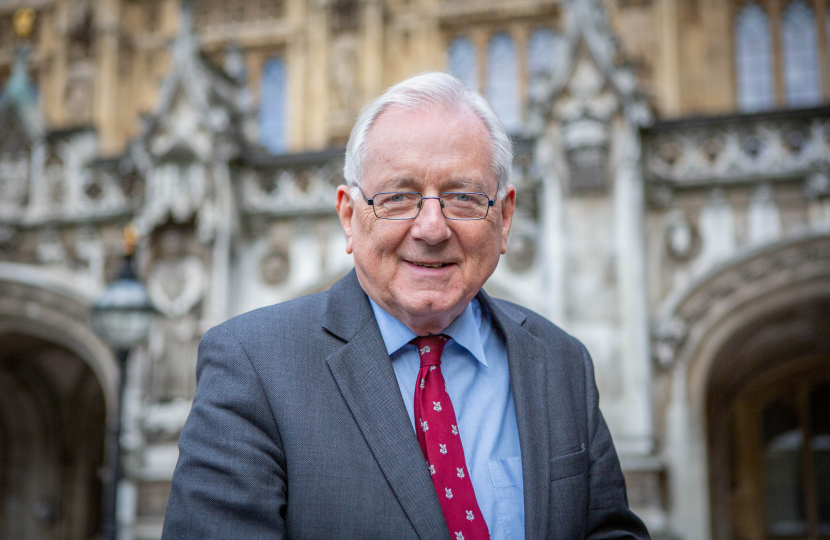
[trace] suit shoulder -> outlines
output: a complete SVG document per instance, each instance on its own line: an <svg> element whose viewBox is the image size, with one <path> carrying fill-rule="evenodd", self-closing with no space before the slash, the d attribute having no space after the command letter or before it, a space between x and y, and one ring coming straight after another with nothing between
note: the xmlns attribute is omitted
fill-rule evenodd
<svg viewBox="0 0 830 540"><path fill-rule="evenodd" d="M536 337L550 345L554 345L558 348L565 348L581 355L585 348L583 343L543 316L530 309L506 300L491 298L494 304L506 314L515 320L523 320L522 327Z"/></svg>
<svg viewBox="0 0 830 540"><path fill-rule="evenodd" d="M216 328L222 328L236 335L244 335L261 330L266 330L270 332L278 332L282 329L294 331L298 328L310 328L314 326L320 326L324 314L329 291L325 291L252 310L234 317L220 324Z"/></svg>

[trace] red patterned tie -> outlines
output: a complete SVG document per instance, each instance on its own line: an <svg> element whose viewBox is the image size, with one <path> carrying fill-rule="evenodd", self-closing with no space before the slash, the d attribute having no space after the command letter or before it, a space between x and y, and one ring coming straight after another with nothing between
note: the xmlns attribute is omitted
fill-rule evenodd
<svg viewBox="0 0 830 540"><path fill-rule="evenodd" d="M418 337L412 341L419 350L421 365L415 390L414 409L418 425L416 431L420 445L426 459L451 536L453 540L489 540L488 529L479 508L466 464L455 413L447 391L440 367L440 358L444 347L449 338L444 335Z"/></svg>

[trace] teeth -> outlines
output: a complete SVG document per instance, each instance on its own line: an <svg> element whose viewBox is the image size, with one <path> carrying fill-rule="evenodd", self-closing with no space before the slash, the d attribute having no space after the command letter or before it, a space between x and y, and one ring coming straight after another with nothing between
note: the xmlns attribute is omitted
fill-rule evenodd
<svg viewBox="0 0 830 540"><path fill-rule="evenodd" d="M441 268L446 265L443 263L426 264L422 263L414 263L419 266L427 268L431 268L436 269Z"/></svg>

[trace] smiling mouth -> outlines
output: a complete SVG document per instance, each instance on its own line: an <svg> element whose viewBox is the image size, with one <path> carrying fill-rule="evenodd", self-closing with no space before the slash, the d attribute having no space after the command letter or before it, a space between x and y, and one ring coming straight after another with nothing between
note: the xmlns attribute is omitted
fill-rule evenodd
<svg viewBox="0 0 830 540"><path fill-rule="evenodd" d="M422 263L414 262L411 264L413 264L420 267L432 269L439 269L449 265L450 263L443 263L439 262L437 263Z"/></svg>

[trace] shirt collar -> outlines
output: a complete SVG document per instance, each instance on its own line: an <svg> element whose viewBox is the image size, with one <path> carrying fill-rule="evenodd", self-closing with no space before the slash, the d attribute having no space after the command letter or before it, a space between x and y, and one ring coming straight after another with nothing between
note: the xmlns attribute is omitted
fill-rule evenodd
<svg viewBox="0 0 830 540"><path fill-rule="evenodd" d="M460 315L442 332L450 337L459 345L472 354L475 359L486 367L488 366L484 351L481 332L482 318L482 312L478 299L474 298ZM409 328L384 310L369 297L370 303L380 330L387 352L390 356L418 336Z"/></svg>

